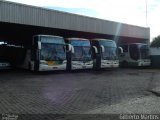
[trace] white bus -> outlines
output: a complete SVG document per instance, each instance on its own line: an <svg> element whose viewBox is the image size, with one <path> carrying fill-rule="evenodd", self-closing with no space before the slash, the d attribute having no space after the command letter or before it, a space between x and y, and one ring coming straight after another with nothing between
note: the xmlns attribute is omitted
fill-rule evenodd
<svg viewBox="0 0 160 120"><path fill-rule="evenodd" d="M3 42L0 42L0 69L7 69L11 68L11 65L7 56L8 52L7 54L7 43Z"/></svg>
<svg viewBox="0 0 160 120"><path fill-rule="evenodd" d="M80 38L66 38L66 43L68 44L67 51L67 70L85 69L89 69L93 68L93 65L92 54L90 41L88 39Z"/></svg>
<svg viewBox="0 0 160 120"><path fill-rule="evenodd" d="M149 45L142 43L133 43L129 44L125 44L120 46L123 48L123 53L119 55L120 65L124 67L131 66L150 66L151 62L149 54Z"/></svg>
<svg viewBox="0 0 160 120"><path fill-rule="evenodd" d="M26 50L26 54L25 59L21 67L24 68L28 69L32 71L44 71L61 70L66 70L66 64L67 64L66 60L66 56L65 43L63 37L50 35L37 35L33 37L32 44L31 48Z"/></svg>
<svg viewBox="0 0 160 120"><path fill-rule="evenodd" d="M94 69L107 68L115 68L119 67L119 63L117 51L117 46L115 42L115 41L107 39L103 39L97 38L98 39L93 39L91 40L93 51L94 68ZM123 52L122 48L119 47L120 51Z"/></svg>

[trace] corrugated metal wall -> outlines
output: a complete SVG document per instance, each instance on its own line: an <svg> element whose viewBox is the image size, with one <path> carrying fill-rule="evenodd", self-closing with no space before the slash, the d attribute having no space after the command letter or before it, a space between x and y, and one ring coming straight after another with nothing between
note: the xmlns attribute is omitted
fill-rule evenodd
<svg viewBox="0 0 160 120"><path fill-rule="evenodd" d="M129 25L105 20L77 15L53 10L43 9L45 8L36 7L20 4L9 2L0 1L0 22L5 22L21 24L38 26L63 29L88 32L112 35L124 36L131 37L148 39L149 41L150 34L150 30L151 29L142 27Z"/></svg>

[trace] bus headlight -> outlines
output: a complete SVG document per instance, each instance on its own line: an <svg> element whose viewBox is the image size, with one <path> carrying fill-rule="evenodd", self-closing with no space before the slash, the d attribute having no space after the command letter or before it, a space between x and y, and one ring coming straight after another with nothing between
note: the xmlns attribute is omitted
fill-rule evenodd
<svg viewBox="0 0 160 120"><path fill-rule="evenodd" d="M45 61L40 61L40 64L47 65L49 64Z"/></svg>

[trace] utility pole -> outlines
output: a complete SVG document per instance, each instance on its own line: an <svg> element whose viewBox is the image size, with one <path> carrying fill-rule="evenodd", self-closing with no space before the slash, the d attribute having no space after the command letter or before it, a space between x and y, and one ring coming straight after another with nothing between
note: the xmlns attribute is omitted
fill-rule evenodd
<svg viewBox="0 0 160 120"><path fill-rule="evenodd" d="M145 0L146 12L146 27L148 27L147 19L148 15L147 17L148 11L147 0Z"/></svg>

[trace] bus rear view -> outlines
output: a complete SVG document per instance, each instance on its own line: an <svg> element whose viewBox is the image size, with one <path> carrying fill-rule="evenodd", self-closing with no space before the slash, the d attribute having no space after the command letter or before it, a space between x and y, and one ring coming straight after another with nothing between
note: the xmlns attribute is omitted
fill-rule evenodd
<svg viewBox="0 0 160 120"><path fill-rule="evenodd" d="M107 68L115 68L119 67L119 62L117 54L117 46L115 42L116 41L105 39L93 39L92 41L91 39L93 49L93 53L94 65L94 69Z"/></svg>
<svg viewBox="0 0 160 120"><path fill-rule="evenodd" d="M93 68L93 62L92 58L91 45L89 40L88 39L80 38L68 38L66 39L67 47L67 70L83 69L88 69Z"/></svg>

